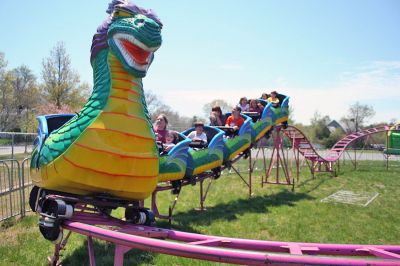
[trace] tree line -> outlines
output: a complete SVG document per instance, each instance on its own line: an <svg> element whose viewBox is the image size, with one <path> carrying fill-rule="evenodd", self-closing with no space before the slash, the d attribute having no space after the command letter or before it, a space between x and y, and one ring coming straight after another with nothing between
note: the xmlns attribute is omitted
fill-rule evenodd
<svg viewBox="0 0 400 266"><path fill-rule="evenodd" d="M22 65L13 69L8 69L5 54L0 51L0 91L1 95L0 102L0 131L23 132L35 132L36 126L35 116L38 114L61 113L68 113L77 111L83 105L87 98L89 84L80 82L80 75L72 69L70 58L66 51L65 44L59 41L50 52L48 57L43 58L40 79L34 75L33 71L25 65Z"/></svg>
<svg viewBox="0 0 400 266"><path fill-rule="evenodd" d="M35 132L37 126L36 115L63 113L73 113L79 111L83 106L90 94L89 86L86 82L81 82L80 75L72 67L71 60L69 55L63 42L58 42L51 50L48 56L42 59L40 77L36 77L31 69L25 65L22 65L13 69L8 69L5 54L0 51L0 132ZM146 91L145 95L148 108L153 121L158 114L163 113L168 116L171 128L177 130L182 130L192 125L199 118L182 116L160 100L156 95L150 91Z"/></svg>
<svg viewBox="0 0 400 266"><path fill-rule="evenodd" d="M349 106L346 115L337 120L333 120L327 115L323 115L317 111L314 114L310 121L310 125L305 125L291 121L295 126L302 130L312 143L319 145L324 148L330 148L342 138L351 133L361 131L369 128L387 125L389 122L373 123L368 123L369 119L375 115L375 111L372 106L355 102ZM386 135L383 133L374 135L369 139L365 138L358 140L354 143L353 147L358 148L369 148L373 144L385 144L386 140ZM389 124L395 124L395 119L392 119Z"/></svg>

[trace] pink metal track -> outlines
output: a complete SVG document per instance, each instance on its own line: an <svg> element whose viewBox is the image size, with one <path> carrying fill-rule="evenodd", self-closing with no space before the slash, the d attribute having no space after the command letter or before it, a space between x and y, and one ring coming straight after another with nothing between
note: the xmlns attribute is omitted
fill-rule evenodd
<svg viewBox="0 0 400 266"><path fill-rule="evenodd" d="M364 137L370 135L382 132L388 131L390 127L386 126L372 128L358 132L348 135L336 143L332 148L327 156L323 157L320 155L318 153L304 134L297 128L293 126L288 126L284 131L285 135L289 137L293 142L294 148L298 149L303 156L307 159L312 161L327 162L334 162L339 159L345 150L350 144L356 140Z"/></svg>
<svg viewBox="0 0 400 266"><path fill-rule="evenodd" d="M116 244L114 265L122 265L124 253L133 248L154 252L196 259L236 264L255 265L271 264L276 265L400 265L400 246L388 245L361 245L327 244L291 242L251 240L197 234L159 228L133 225L123 221L97 213L78 212L69 220L65 220L62 228L88 236L89 254L91 265L95 265L92 241L92 237L111 242Z"/></svg>

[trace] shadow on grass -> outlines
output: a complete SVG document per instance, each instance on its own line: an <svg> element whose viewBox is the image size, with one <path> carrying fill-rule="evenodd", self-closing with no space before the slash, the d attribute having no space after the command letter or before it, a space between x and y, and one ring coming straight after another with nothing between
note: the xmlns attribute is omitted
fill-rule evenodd
<svg viewBox="0 0 400 266"><path fill-rule="evenodd" d="M114 265L115 245L111 243L103 241L93 241L94 252L96 264L97 266L104 265ZM140 265L147 264L154 265L154 258L157 254L137 249L133 249L124 254L124 265ZM62 265L90 265L88 249L87 240L82 243L82 245L71 254L64 257L62 257Z"/></svg>
<svg viewBox="0 0 400 266"><path fill-rule="evenodd" d="M305 193L309 193L315 190L316 190L329 179L334 178L330 176L321 176L320 174L320 176L312 178L312 177L305 180L301 182L296 186L299 188L303 188L305 189ZM309 184L313 186L309 188L306 187L309 185Z"/></svg>
<svg viewBox="0 0 400 266"><path fill-rule="evenodd" d="M242 215L248 213L268 213L268 207L273 207L285 205L290 206L294 206L294 203L301 200L309 200L315 198L305 193L293 193L289 191L282 191L278 193L271 195L253 197L249 199L240 199L217 205L212 207L208 207L207 210L202 212L194 210L186 212L181 212L174 215L173 221L173 228L181 230L195 232L191 225L211 225L214 220L221 220L232 221L237 219L238 215ZM158 226L169 227L163 223L158 224Z"/></svg>

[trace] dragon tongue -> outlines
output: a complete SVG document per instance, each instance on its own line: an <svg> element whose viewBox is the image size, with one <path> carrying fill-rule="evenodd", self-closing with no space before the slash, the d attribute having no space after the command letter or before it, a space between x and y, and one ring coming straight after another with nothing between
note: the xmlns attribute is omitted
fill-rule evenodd
<svg viewBox="0 0 400 266"><path fill-rule="evenodd" d="M123 46L125 49L135 61L137 64L142 65L147 65L149 62L146 60L148 59L151 52L146 51L141 48L137 46L131 42L125 40L121 40L121 42Z"/></svg>

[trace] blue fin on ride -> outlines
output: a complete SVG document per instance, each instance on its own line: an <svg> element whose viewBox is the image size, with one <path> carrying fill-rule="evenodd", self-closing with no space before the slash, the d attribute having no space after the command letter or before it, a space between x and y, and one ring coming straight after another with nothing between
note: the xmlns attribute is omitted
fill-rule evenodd
<svg viewBox="0 0 400 266"><path fill-rule="evenodd" d="M223 135L224 137L224 133L222 130L218 129L220 132L215 135L211 141L208 146L209 154L213 154L216 153L221 152L221 156L223 154L224 144L224 140Z"/></svg>
<svg viewBox="0 0 400 266"><path fill-rule="evenodd" d="M53 114L47 115L37 116L38 124L37 132L38 134L34 141L34 150L32 154L31 166L34 168L38 168L39 164L38 160L39 158L40 152L47 137L55 130L56 130L66 123L76 115L74 114Z"/></svg>

